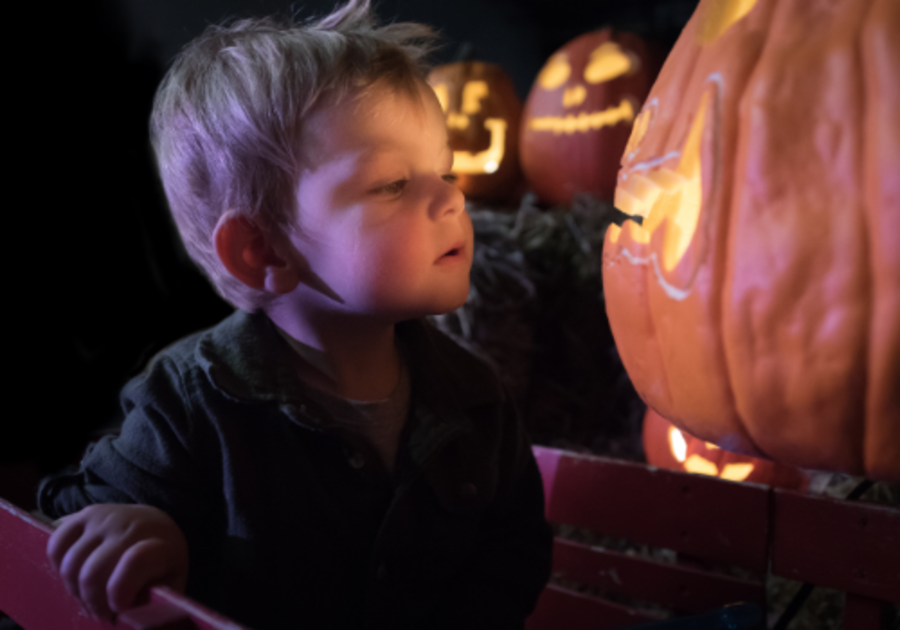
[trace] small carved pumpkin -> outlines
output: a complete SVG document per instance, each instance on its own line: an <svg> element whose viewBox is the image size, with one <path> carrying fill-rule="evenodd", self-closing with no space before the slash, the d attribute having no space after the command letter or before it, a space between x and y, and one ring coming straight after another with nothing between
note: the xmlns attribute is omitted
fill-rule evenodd
<svg viewBox="0 0 900 630"><path fill-rule="evenodd" d="M541 200L553 204L569 204L575 193L588 192L602 199L612 199L621 154L627 142L633 121L648 92L655 74L654 65L643 41L635 35L616 32L608 28L578 37L552 55L541 70L526 100L521 131L521 162L528 184Z"/></svg>
<svg viewBox="0 0 900 630"><path fill-rule="evenodd" d="M710 442L706 442L680 430L649 407L646 412L642 430L643 444L648 464L662 468L717 477L733 481L760 483L777 487L804 491L809 487L810 477L801 470L766 460L727 451Z"/></svg>
<svg viewBox="0 0 900 630"><path fill-rule="evenodd" d="M779 0L701 0L654 84L623 155L614 204L624 212L643 216L643 226L631 221L608 229L604 246L603 279L609 322L624 365L641 398L681 429L724 448L807 469L840 471L882 480L900 480L900 14L897 0L838 0L808 3Z"/></svg>
<svg viewBox="0 0 900 630"><path fill-rule="evenodd" d="M507 198L512 194L520 180L520 171L518 151L518 131L522 107L511 80L499 65L475 61L464 61L438 66L431 71L427 80L434 90L446 115L450 145L454 152L454 171L459 177L458 185L467 197L486 200Z"/></svg>

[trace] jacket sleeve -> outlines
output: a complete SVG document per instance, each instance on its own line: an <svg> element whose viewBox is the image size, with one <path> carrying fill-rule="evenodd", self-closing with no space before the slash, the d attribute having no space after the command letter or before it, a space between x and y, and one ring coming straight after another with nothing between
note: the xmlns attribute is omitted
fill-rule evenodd
<svg viewBox="0 0 900 630"><path fill-rule="evenodd" d="M549 578L551 567L552 531L544 516L543 484L528 438L511 404L504 405L505 419L498 457L500 478L495 502L486 511L475 546L472 566L462 580L457 580L444 599L444 604L431 627L445 629L458 628L494 630L522 629L525 620L534 609L538 598Z"/></svg>
<svg viewBox="0 0 900 630"><path fill-rule="evenodd" d="M165 357L159 357L148 366L146 371L133 379L122 389L121 401L125 417L119 436L106 436L88 447L78 470L44 479L38 491L38 505L42 512L55 519L95 503L137 503L155 506L168 513L184 529L196 529L195 514L202 514L206 483L200 475L195 456L191 454L191 445L199 439L198 428L192 425L190 403L180 374L174 363Z"/></svg>

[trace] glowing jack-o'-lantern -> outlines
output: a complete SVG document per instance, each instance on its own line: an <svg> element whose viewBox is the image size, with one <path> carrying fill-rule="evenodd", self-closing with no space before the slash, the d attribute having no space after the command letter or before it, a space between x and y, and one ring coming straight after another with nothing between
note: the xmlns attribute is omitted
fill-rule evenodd
<svg viewBox="0 0 900 630"><path fill-rule="evenodd" d="M683 432L653 410L648 408L644 420L642 431L643 444L648 464L667 469L717 477L726 480L758 483L803 491L809 487L810 476L799 469L766 460L727 451L712 443L701 440Z"/></svg>
<svg viewBox="0 0 900 630"><path fill-rule="evenodd" d="M627 142L633 121L649 89L655 74L655 63L643 41L635 35L605 29L580 36L552 55L538 75L526 101L521 130L521 162L529 185L541 200L555 204L568 204L575 193L586 192L604 199L612 198L621 154Z"/></svg>
<svg viewBox="0 0 900 630"><path fill-rule="evenodd" d="M642 226L632 221L608 229L604 247L603 281L609 320L624 366L643 399L682 430L725 448L806 469L835 470L886 480L900 480L900 114L900 3L895 0L837 0L826 3L799 3L782 0L702 0L663 67L635 124L618 175L615 203L623 212L643 216Z"/></svg>
<svg viewBox="0 0 900 630"><path fill-rule="evenodd" d="M478 199L496 199L510 196L520 179L518 143L518 130L521 113L521 105L510 78L499 65L473 61L452 63L437 67L429 74L428 81L434 90L446 115L450 145L454 152L454 171L459 177L458 184L466 196Z"/></svg>

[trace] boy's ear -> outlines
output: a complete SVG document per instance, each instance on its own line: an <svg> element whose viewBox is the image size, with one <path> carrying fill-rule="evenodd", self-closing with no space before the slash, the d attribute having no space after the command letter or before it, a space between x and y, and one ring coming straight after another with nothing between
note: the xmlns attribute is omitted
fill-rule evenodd
<svg viewBox="0 0 900 630"><path fill-rule="evenodd" d="M299 277L291 265L277 255L265 233L255 222L233 210L228 210L219 220L213 234L214 245L221 262L232 276L251 288L282 294L291 292L299 283Z"/></svg>

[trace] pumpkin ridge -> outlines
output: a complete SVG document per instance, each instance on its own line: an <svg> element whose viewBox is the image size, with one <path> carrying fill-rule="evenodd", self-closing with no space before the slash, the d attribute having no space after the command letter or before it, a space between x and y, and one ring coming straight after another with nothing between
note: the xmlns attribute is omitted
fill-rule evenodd
<svg viewBox="0 0 900 630"><path fill-rule="evenodd" d="M900 182L896 176L900 171L900 124L896 118L900 107L900 84L895 81L900 68L900 47L896 35L900 30L900 5L892 0L876 0L870 5L859 40L865 99L865 148L861 161L866 177L864 183L871 289L871 315L868 341L865 422L863 451L866 473L870 478L900 480L896 464L900 459L900 388L895 384L900 383L900 291L900 254L890 236L900 234Z"/></svg>
<svg viewBox="0 0 900 630"><path fill-rule="evenodd" d="M844 470L858 472L862 463L852 454L861 452L865 342L869 290L865 287L868 268L855 253L864 252L864 233L857 216L861 208L855 191L860 180L859 152L862 138L851 122L863 105L857 83L856 29L862 17L861 4L845 2L807 12L790 3L776 3L761 60L750 77L741 102L741 127L735 172L739 182L732 201L733 232L726 318L729 361L736 371L737 405L749 431L775 459L810 468L825 468L828 462ZM798 91L811 100L808 108L794 104ZM811 40L806 33L814 27L819 37Z"/></svg>

